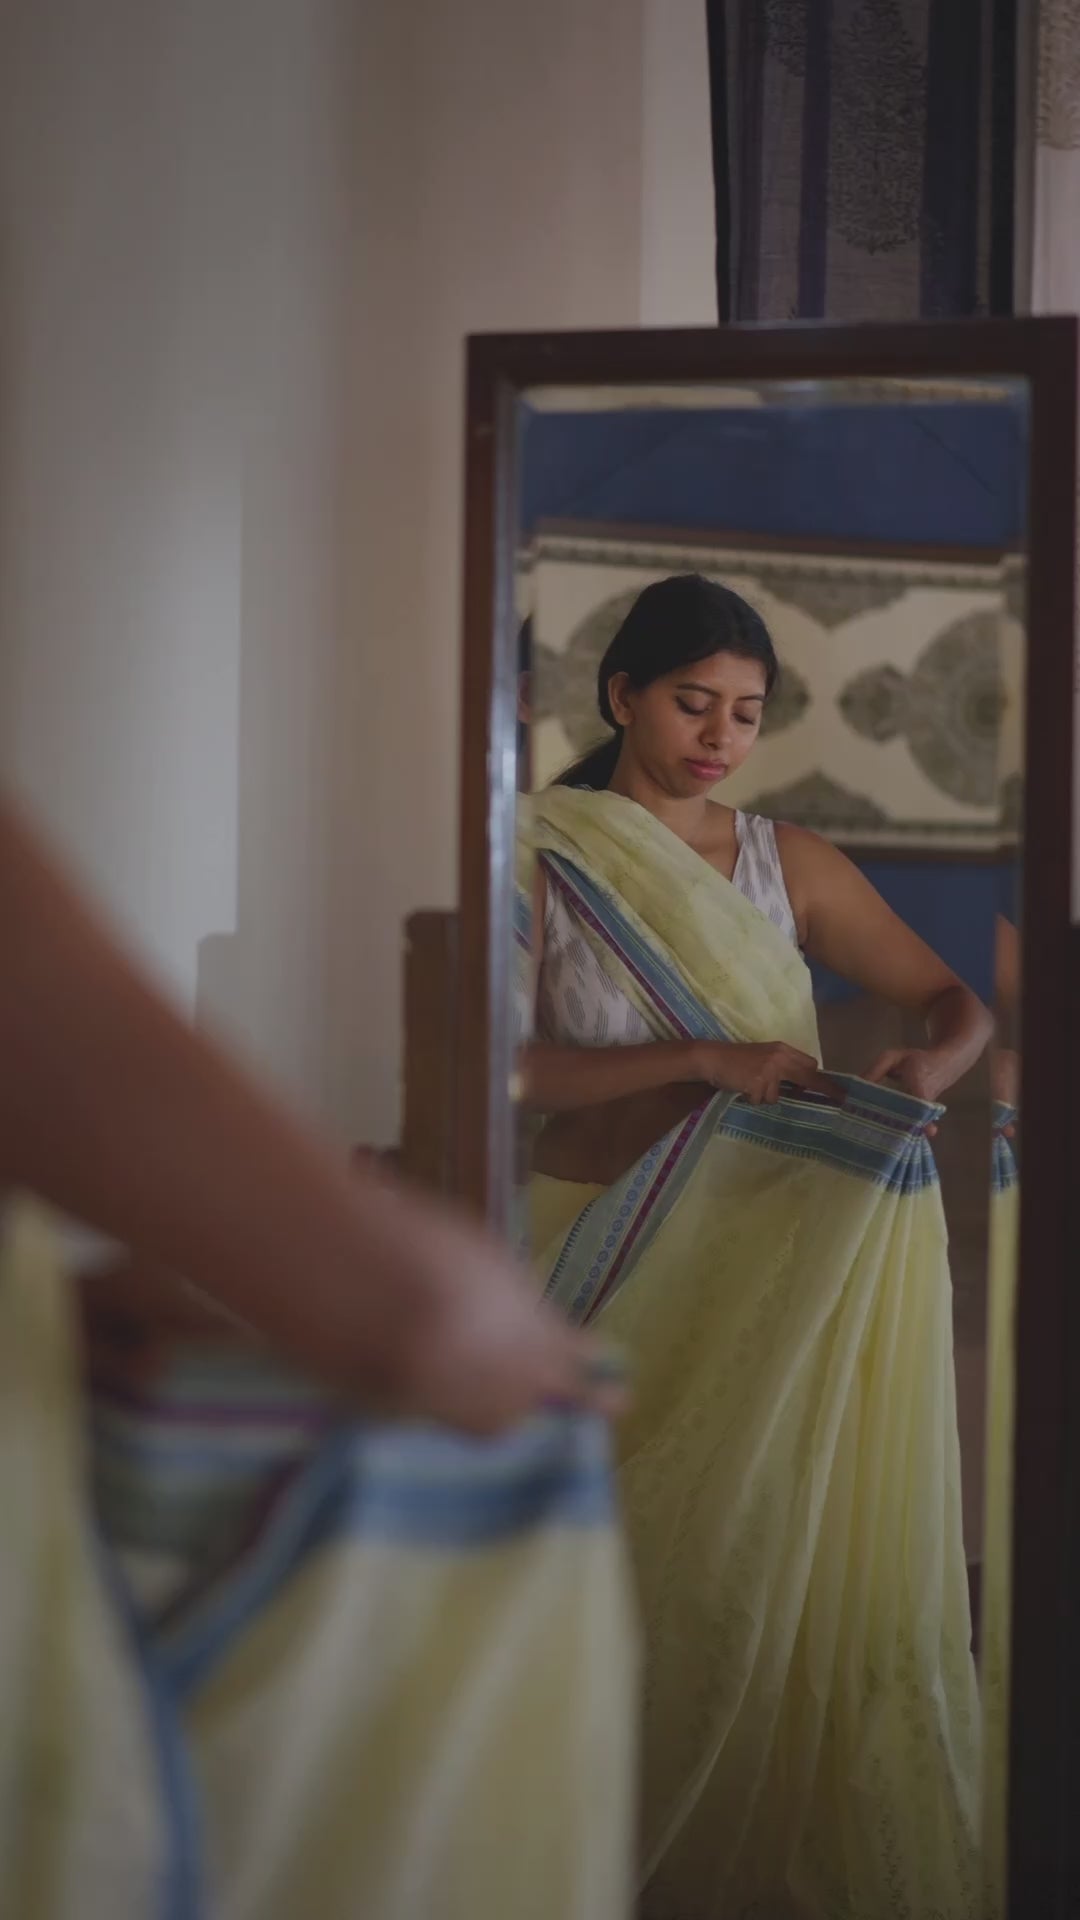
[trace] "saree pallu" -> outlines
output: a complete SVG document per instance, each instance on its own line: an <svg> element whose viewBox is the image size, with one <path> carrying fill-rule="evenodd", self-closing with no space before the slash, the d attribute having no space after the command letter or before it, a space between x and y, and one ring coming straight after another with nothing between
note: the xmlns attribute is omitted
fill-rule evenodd
<svg viewBox="0 0 1080 1920"><path fill-rule="evenodd" d="M548 1293L576 1319L595 1320L629 1357L635 1402L620 1435L620 1482L645 1628L643 1916L659 1920L986 1920L978 1837L980 1730L962 1530L950 1291L944 1218L927 1129L942 1112L893 1090L847 1079L844 1108L796 1097L759 1110L717 1095L605 1191L539 1177L531 1183L533 1235ZM651 1021L657 1036L788 1042L817 1052L808 970L799 955L754 906L643 810L612 795L544 794L528 828L551 885L562 887L609 978Z"/></svg>
<svg viewBox="0 0 1080 1920"><path fill-rule="evenodd" d="M0 1505L5 1521L0 1599L0 1913L4 1920L473 1920L478 1914L624 1920L629 1909L636 1668L633 1625L611 1503L607 1432L595 1420L552 1413L495 1442L464 1441L428 1428L334 1424L282 1481L242 1552L214 1576L155 1612L136 1602L92 1512L85 1411L66 1292L48 1225L31 1213L7 1237L0 1279ZM188 1429L159 1469L159 1499L184 1505L185 1476L206 1469ZM207 1427L205 1447L228 1455L225 1437ZM119 1435L114 1432L111 1487L117 1497Z"/></svg>

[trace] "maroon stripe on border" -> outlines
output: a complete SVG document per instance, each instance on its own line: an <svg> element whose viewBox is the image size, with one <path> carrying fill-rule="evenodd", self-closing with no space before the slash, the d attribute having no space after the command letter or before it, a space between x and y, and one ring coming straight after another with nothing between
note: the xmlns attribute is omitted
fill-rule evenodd
<svg viewBox="0 0 1080 1920"><path fill-rule="evenodd" d="M649 1195L639 1212L616 1255L605 1281L581 1324L588 1325L603 1304L648 1219L710 1102L706 1102L689 1116L655 1178Z"/></svg>

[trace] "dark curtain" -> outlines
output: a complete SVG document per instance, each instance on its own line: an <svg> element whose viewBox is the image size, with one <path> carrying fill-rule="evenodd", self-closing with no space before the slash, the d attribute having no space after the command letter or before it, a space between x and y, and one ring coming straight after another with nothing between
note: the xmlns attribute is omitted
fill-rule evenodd
<svg viewBox="0 0 1080 1920"><path fill-rule="evenodd" d="M891 319L1011 312L1013 293L1013 166L1015 127L1016 0L707 0L717 221L718 308L720 320Z"/></svg>

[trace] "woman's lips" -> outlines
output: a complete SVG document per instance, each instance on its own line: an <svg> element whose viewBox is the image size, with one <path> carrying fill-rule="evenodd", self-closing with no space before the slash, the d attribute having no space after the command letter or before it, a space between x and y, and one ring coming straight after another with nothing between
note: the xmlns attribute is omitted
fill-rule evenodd
<svg viewBox="0 0 1080 1920"><path fill-rule="evenodd" d="M693 775L700 780L714 783L724 777L727 771L727 763L713 763L688 760L686 764Z"/></svg>

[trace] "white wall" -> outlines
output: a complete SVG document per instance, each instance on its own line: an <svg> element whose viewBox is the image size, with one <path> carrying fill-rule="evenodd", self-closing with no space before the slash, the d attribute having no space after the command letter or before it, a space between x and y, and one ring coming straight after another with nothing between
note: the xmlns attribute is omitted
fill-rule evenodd
<svg viewBox="0 0 1080 1920"><path fill-rule="evenodd" d="M706 14L705 0L643 0L642 219L640 325L654 327L715 324L717 315L715 272L715 221Z"/></svg>
<svg viewBox="0 0 1080 1920"><path fill-rule="evenodd" d="M450 904L455 876L462 338L471 329L710 321L714 308L703 10L696 0L418 0L408 9L387 0L17 0L15 40L0 77L0 215L3 221L0 496L0 754L83 869L183 991L344 1136L388 1141L397 1129L401 923L413 906Z"/></svg>
<svg viewBox="0 0 1080 1920"><path fill-rule="evenodd" d="M427 0L404 21L370 26L382 44L358 61L363 244L356 256L357 369L352 398L354 433L369 449L352 470L349 629L356 643L339 699L341 792L333 1001L335 1030L345 1038L334 1112L374 1138L384 1137L396 1100L401 923L412 906L452 904L455 889L463 337L478 329L636 324L640 274L641 41L638 9L622 0L553 0L543 10L516 0Z"/></svg>
<svg viewBox="0 0 1080 1920"><path fill-rule="evenodd" d="M218 89L206 89L196 118L191 97L217 61L210 0L171 10L140 0L43 0L9 8L0 76L0 509L0 747L5 765L101 892L189 997L194 988L195 942L206 926L229 924L234 908L240 501L235 400L238 267L232 256L228 112Z"/></svg>
<svg viewBox="0 0 1080 1920"><path fill-rule="evenodd" d="M244 333L238 733L233 742L238 816L236 915L233 922L206 928L199 954L199 1013L223 1027L317 1117L329 1119L336 1043L327 995L331 909L339 883L333 869L337 793L334 724L338 660L357 640L345 621L341 591L343 543L348 544L344 492L349 446L346 394L352 351L348 311L350 251L358 241L352 190L352 45L338 0L230 0L249 14L247 49L231 89L233 124L244 129L247 195L242 234Z"/></svg>

